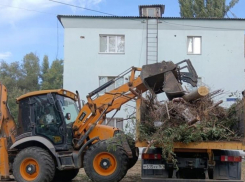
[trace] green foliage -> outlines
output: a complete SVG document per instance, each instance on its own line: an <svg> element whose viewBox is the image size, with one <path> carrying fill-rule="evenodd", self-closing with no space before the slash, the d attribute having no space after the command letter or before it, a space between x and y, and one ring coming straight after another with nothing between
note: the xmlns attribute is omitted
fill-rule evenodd
<svg viewBox="0 0 245 182"><path fill-rule="evenodd" d="M21 65L22 78L20 81L19 87L22 89L26 89L30 91L39 90L39 80L40 70L39 59L34 53L30 53L30 54L25 55Z"/></svg>
<svg viewBox="0 0 245 182"><path fill-rule="evenodd" d="M221 18L225 17L230 10L231 9L240 1L238 0L231 0L229 4L230 5L226 5L226 1L224 0L179 0L180 9L180 13L181 17L188 18Z"/></svg>
<svg viewBox="0 0 245 182"><path fill-rule="evenodd" d="M45 55L43 59L43 61L41 69L41 74L40 76L43 82L44 79L44 75L47 74L47 73L49 69L49 60L47 55Z"/></svg>
<svg viewBox="0 0 245 182"><path fill-rule="evenodd" d="M146 113L145 111L143 115L144 121L141 121L138 127L139 133L139 141L151 141L153 146L162 147L162 154L164 158L170 160L174 160L173 148L175 142L181 142L187 144L192 142L213 141L226 141L237 140L240 138L238 132L239 128L239 116L243 113L239 113L244 110L242 107L242 102L238 102L230 107L229 109L216 108L217 112L209 111L208 114L203 115L201 120L197 123L189 126L187 122L181 121L181 118L176 119L178 114L175 112L175 118L172 114L170 120L165 116L161 114L162 118L161 119L157 113L159 109L164 112L160 105L159 108L153 107L151 110L148 106ZM161 125L154 125L155 121L161 122ZM203 111L207 110L204 106Z"/></svg>
<svg viewBox="0 0 245 182"><path fill-rule="evenodd" d="M4 61L1 62L0 70L0 74L1 82L5 84L7 86L18 86L20 78L21 79L22 79L22 75L20 67L18 62L14 62L10 64L9 64Z"/></svg>
<svg viewBox="0 0 245 182"><path fill-rule="evenodd" d="M26 91L28 90L23 89L25 90L21 90L19 87L13 86L15 87L9 87L9 89L7 89L8 93L8 105L10 109L10 111L15 120L16 121L17 121L18 115L18 104L16 104L16 98L17 98L22 95L28 92Z"/></svg>
<svg viewBox="0 0 245 182"><path fill-rule="evenodd" d="M62 88L63 86L63 60L55 60L54 62L53 60L51 67L48 69L45 68L43 71L43 77L42 88L43 90L48 89L54 89Z"/></svg>
<svg viewBox="0 0 245 182"><path fill-rule="evenodd" d="M51 69L49 66L48 56L44 56L42 66L40 66L40 62L38 57L34 53L26 54L21 62L16 62L8 63L4 61L1 61L0 70L0 82L5 85L8 91L8 104L11 112L16 122L17 121L18 113L18 106L16 103L16 98L28 92L33 91L39 90L44 88L47 89L53 89L62 88L63 82L63 60L56 60L52 62Z"/></svg>

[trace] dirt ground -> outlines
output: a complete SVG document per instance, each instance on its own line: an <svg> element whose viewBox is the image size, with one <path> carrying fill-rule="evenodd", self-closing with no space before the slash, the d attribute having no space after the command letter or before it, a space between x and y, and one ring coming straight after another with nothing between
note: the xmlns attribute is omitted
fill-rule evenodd
<svg viewBox="0 0 245 182"><path fill-rule="evenodd" d="M130 169L127 173L127 175L120 181L123 182L137 182L142 180L140 180L141 170L141 161L139 160L134 167ZM91 181L86 175L84 170L82 169L81 169L78 175L73 182L82 182L80 181L87 182L91 182ZM245 182L245 162L243 162L242 165L242 178Z"/></svg>
<svg viewBox="0 0 245 182"><path fill-rule="evenodd" d="M129 171L128 169L127 175L120 181L123 182L137 182L142 180L140 180L141 170L141 162L140 160L135 164L134 168L133 166ZM81 169L79 173L75 179L74 178L73 182L91 182L91 180L87 177L85 172L84 169Z"/></svg>
<svg viewBox="0 0 245 182"><path fill-rule="evenodd" d="M243 162L242 165L242 180L245 181L245 162Z"/></svg>
<svg viewBox="0 0 245 182"><path fill-rule="evenodd" d="M139 160L133 168L132 168L128 171L126 176L120 181L122 182L138 182L142 180L140 180L141 170L141 161ZM84 170L82 168L77 176L72 182L91 182L91 181L87 176ZM242 180L245 181L245 162L243 162L242 165ZM13 181L15 180L11 181L11 182L15 182Z"/></svg>

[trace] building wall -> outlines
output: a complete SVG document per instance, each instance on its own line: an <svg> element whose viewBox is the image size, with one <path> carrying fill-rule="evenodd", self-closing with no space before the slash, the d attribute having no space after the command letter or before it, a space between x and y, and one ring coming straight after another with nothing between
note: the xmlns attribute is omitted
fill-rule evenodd
<svg viewBox="0 0 245 182"><path fill-rule="evenodd" d="M115 76L132 66L136 66L141 67L146 61L146 22L142 19L118 19L88 18L62 18L61 20L65 29L64 50L64 88L73 91L78 90L82 99L86 100L86 95L99 86L99 76ZM231 93L238 91L238 93L245 89L245 79L244 70L245 66L244 51L244 37L245 21L205 20L170 20L162 20L159 24L159 49L158 60L171 60L176 63L185 59L190 59L202 81L209 86L212 90L219 89L224 89L226 94L221 97L225 100ZM99 34L125 35L125 54L119 54L99 53ZM202 51L201 55L187 55L187 36L202 36ZM119 117L124 117L134 110L130 107L124 106L119 113ZM230 30L231 27L238 30ZM135 105L131 101L130 105ZM206 28L208 27L217 27L215 28ZM127 112L123 111L128 108ZM84 35L84 38L79 38Z"/></svg>
<svg viewBox="0 0 245 182"><path fill-rule="evenodd" d="M243 49L244 43L242 39L244 35L244 31L227 31L193 30L174 30L176 31L169 30L159 33L159 60L171 60L176 63L184 59L190 59L193 65L197 72L198 76L202 78L202 82L209 86L210 90L223 89L227 94L222 95L222 99L226 99L231 93L238 91L239 95L245 88L245 79L244 70L245 66ZM187 36L202 36L202 51L201 55L187 55Z"/></svg>

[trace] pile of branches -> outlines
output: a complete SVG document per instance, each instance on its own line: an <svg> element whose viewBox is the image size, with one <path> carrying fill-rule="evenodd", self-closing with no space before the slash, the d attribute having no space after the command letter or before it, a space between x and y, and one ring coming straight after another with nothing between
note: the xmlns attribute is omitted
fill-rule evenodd
<svg viewBox="0 0 245 182"><path fill-rule="evenodd" d="M143 113L141 117L141 122L138 129L140 134L138 139L141 141L147 141L150 146L161 146L163 149L163 157L167 158L168 155L172 153L174 142L180 142L184 143L208 141L232 141L239 140L240 136L238 131L239 123L237 104L232 105L229 109L224 108L219 105L223 102L221 101L214 103L213 98L223 93L221 89L210 93L206 96L191 102L187 102L182 98L176 98L171 101L165 102L160 102L157 100L155 95L147 95L146 99L142 101L141 113Z"/></svg>

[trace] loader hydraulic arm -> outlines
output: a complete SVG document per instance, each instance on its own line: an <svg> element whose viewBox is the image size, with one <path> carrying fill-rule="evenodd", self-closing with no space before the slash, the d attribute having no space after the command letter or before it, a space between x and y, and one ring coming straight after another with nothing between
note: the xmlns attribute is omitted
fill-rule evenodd
<svg viewBox="0 0 245 182"><path fill-rule="evenodd" d="M11 114L8 107L7 102L7 91L6 87L2 84L0 82L0 138L6 138L9 146L13 143L15 142L15 138L17 133L16 129L16 125L14 121L14 119Z"/></svg>
<svg viewBox="0 0 245 182"><path fill-rule="evenodd" d="M139 77L135 78L135 71L141 71L141 68L132 67L130 70L128 70L121 75L120 75L115 79L111 81L106 83L97 89L88 94L87 98L88 102L84 105L79 114L74 124L73 123L74 137L77 138L84 137L84 139L77 143L76 148L78 148L83 142L87 135L94 127L97 123L102 123L106 116L106 114L113 110L119 110L123 104L133 99L138 96L147 90L147 89L144 85ZM94 99L91 98L97 94L104 89L114 82L119 78L129 73L130 71L131 73L129 82L109 92L107 92L100 96Z"/></svg>
<svg viewBox="0 0 245 182"><path fill-rule="evenodd" d="M127 70L114 79L106 83L100 87L89 93L87 97L88 102L86 103L80 111L77 118L73 125L74 136L75 142L73 141L75 148L80 148L83 143L94 128L97 124L101 124L106 118L106 114L113 110L120 110L121 106L127 102L131 100L141 96L141 94L148 90L149 90L157 94L158 93L165 92L167 96L172 97L172 95L176 95L183 96L185 92L181 86L181 80L188 82L195 86L197 80L197 76L195 71L188 69L190 73L182 75L180 71L181 69L178 65L171 62L163 62L149 65L145 65L141 68L132 67L132 68ZM93 97L106 88L112 84L118 79L121 78L131 72L129 82L109 92L107 92L93 99ZM191 64L188 60L185 60L180 63L186 62L188 68L190 67L194 69ZM135 77L135 71L140 71L140 77ZM185 78L184 80L180 79L183 77Z"/></svg>
<svg viewBox="0 0 245 182"><path fill-rule="evenodd" d="M13 118L11 114L7 105L7 91L6 87L2 84L0 82L0 180L3 179L8 179L9 177L9 167L8 150L11 145L11 144L15 142L16 132L16 126Z"/></svg>

